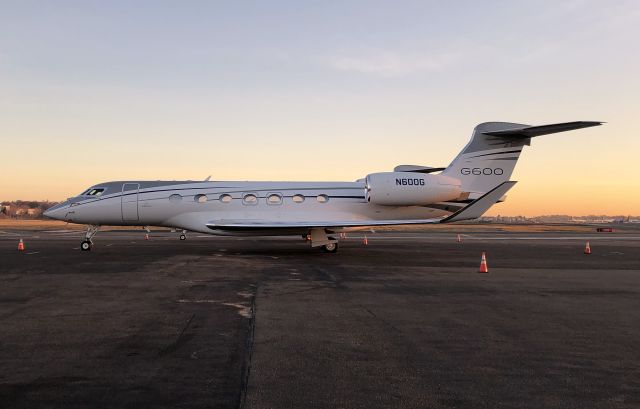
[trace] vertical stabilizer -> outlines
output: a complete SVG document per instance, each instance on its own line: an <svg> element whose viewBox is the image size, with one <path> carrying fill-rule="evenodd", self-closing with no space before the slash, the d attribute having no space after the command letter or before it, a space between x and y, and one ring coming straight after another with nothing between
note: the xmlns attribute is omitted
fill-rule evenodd
<svg viewBox="0 0 640 409"><path fill-rule="evenodd" d="M460 153L442 173L443 175L456 178L461 180L461 189L466 192L483 193L490 191L498 185L509 180L524 146L530 145L531 137L601 125L601 122L578 121L565 123L537 126L531 126L517 123L499 122L488 122L480 124L475 127L470 141Z"/></svg>

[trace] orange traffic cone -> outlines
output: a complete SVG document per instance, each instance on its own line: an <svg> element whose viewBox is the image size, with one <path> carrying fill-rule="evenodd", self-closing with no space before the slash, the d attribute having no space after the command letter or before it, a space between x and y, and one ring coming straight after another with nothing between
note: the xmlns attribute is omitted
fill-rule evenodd
<svg viewBox="0 0 640 409"><path fill-rule="evenodd" d="M460 234L458 234L457 237L457 241L458 243L462 243L462 239Z"/></svg>
<svg viewBox="0 0 640 409"><path fill-rule="evenodd" d="M149 235L147 232L144 237L144 240L149 240Z"/></svg>
<svg viewBox="0 0 640 409"><path fill-rule="evenodd" d="M478 273L488 273L488 268L486 260L485 252L482 252L481 261Z"/></svg>
<svg viewBox="0 0 640 409"><path fill-rule="evenodd" d="M365 235L363 240L363 244L366 245L368 245L368 240L366 235Z"/></svg>
<svg viewBox="0 0 640 409"><path fill-rule="evenodd" d="M591 251L589 242L587 240L586 245L584 250L584 254L589 255L587 254L591 254Z"/></svg>
<svg viewBox="0 0 640 409"><path fill-rule="evenodd" d="M22 237L19 241L18 246L18 251L24 251L25 249L24 243Z"/></svg>

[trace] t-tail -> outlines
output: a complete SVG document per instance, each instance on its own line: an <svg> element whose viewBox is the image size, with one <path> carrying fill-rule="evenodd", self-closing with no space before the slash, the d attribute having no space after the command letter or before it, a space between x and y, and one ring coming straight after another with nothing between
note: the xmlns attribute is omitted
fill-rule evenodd
<svg viewBox="0 0 640 409"><path fill-rule="evenodd" d="M472 196L488 192L500 184L509 180L524 146L529 146L532 137L601 125L603 122L587 121L572 122L537 126L503 122L488 122L480 124L475 127L470 141L446 169L441 174L461 180L461 191L470 192Z"/></svg>

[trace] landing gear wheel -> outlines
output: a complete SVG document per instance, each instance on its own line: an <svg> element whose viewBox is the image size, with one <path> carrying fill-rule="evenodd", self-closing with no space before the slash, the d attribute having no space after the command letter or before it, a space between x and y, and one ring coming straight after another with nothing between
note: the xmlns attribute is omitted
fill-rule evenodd
<svg viewBox="0 0 640 409"><path fill-rule="evenodd" d="M332 242L322 246L322 250L325 252L330 253L336 253L338 249L338 243L336 242Z"/></svg>
<svg viewBox="0 0 640 409"><path fill-rule="evenodd" d="M187 238L185 234L180 234L179 239L182 241L186 240L186 238Z"/></svg>
<svg viewBox="0 0 640 409"><path fill-rule="evenodd" d="M90 241L86 240L84 241L82 241L80 247L81 251L90 251L92 246L92 244Z"/></svg>

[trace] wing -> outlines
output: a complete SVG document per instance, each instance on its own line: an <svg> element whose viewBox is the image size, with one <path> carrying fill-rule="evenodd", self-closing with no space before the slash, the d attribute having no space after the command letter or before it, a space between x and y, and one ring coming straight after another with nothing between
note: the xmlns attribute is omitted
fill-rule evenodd
<svg viewBox="0 0 640 409"><path fill-rule="evenodd" d="M499 185L462 209L444 218L401 220L353 220L331 221L277 221L248 219L238 220L215 220L207 223L207 227L213 230L242 231L275 230L290 230L316 228L368 227L396 225L415 225L445 223L476 219L486 212L492 205L499 201L517 181L507 181Z"/></svg>

